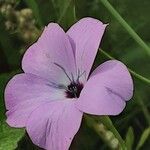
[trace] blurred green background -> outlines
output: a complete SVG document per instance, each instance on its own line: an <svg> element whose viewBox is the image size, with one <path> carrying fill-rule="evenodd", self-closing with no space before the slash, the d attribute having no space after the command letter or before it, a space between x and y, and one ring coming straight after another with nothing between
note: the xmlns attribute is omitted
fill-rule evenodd
<svg viewBox="0 0 150 150"><path fill-rule="evenodd" d="M134 40L134 38L120 23L104 5L103 1L108 2L104 0L29 0L0 0L0 150L33 150L40 149L34 146L23 129L14 129L7 126L5 122L6 117L5 114L4 98L3 97L6 84L11 77L15 74L21 72L21 60L24 53L29 46L36 41L44 27L50 22L58 22L63 27L65 31L74 23L81 18L89 16L99 19L105 23L109 23L100 47L105 51L98 52L94 67L109 59L107 53L117 59L125 63L130 68L142 76L137 76L133 72L134 85L135 89L133 99L127 103L127 106L123 112L118 116L114 117L110 117L114 125L126 143L128 150L137 149L150 150L150 114L150 83L148 79L150 78L150 56L147 52L149 48L147 50ZM109 1L117 11L143 40L146 45L150 46L150 0L109 0ZM98 135L94 130L84 119L80 130L74 139L70 148L70 150L97 150L118 149L120 148L113 147L113 139L108 139L105 143L101 135L106 136L106 132L111 135L112 131L107 130L104 134L101 130ZM144 76L148 80L143 80Z"/></svg>

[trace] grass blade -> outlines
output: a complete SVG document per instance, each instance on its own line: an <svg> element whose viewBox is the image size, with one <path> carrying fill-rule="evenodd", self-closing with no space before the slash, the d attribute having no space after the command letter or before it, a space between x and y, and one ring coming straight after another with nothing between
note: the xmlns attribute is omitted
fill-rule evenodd
<svg viewBox="0 0 150 150"><path fill-rule="evenodd" d="M139 36L132 28L121 16L115 9L108 1L109 0L100 0L101 2L109 11L116 19L125 29L131 36L143 49L143 51L144 49L146 53L147 51L147 53L150 57L150 48Z"/></svg>

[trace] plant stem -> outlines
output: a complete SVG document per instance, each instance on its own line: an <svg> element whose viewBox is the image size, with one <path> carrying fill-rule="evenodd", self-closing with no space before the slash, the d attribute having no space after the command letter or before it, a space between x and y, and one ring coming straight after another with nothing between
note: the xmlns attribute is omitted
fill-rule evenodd
<svg viewBox="0 0 150 150"><path fill-rule="evenodd" d="M135 77L140 80L148 84L150 84L150 79L148 79L145 77L144 77L141 75L137 73L129 68L128 67L129 72ZM101 49L98 50L101 52L107 57L111 59L116 59L113 57L105 51Z"/></svg>
<svg viewBox="0 0 150 150"><path fill-rule="evenodd" d="M119 142L119 147L120 145L122 149L125 150L126 150L126 146L124 141L117 130L114 126L112 122L108 116L103 116L97 117L93 118L95 117L90 117L89 115L85 115L85 120L86 118L87 124L88 126L93 128L95 131L108 146L112 149L113 149L113 148L110 142L111 140L112 139L107 139L105 136L106 132L108 132L107 130L111 131L113 134L115 139L116 138ZM106 129L101 130L103 129L100 129L100 125L102 125L103 124L107 129L105 130Z"/></svg>
<svg viewBox="0 0 150 150"><path fill-rule="evenodd" d="M137 43L146 51L149 56L150 54L150 48L139 36L131 27L121 16L115 9L108 1L109 0L100 0L101 2L109 11L116 19L126 30Z"/></svg>

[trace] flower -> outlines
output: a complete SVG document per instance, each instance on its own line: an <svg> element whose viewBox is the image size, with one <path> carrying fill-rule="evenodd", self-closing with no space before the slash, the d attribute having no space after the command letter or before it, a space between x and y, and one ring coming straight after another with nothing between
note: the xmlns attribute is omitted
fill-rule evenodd
<svg viewBox="0 0 150 150"><path fill-rule="evenodd" d="M107 61L97 67L90 75L90 71L98 49L103 34L107 25L93 18L83 18L75 24L65 33L59 25L55 23L50 23L44 30L41 36L36 43L29 47L22 60L22 68L24 72L13 77L7 85L5 92L5 99L7 111L7 123L13 127L25 127L34 144L35 144L42 148L49 150L68 150L74 136L77 132L80 126L83 114L84 113L99 115L116 115L122 112L125 106L125 102L132 98L133 90L133 84L132 79L125 65L119 61L115 60Z"/></svg>

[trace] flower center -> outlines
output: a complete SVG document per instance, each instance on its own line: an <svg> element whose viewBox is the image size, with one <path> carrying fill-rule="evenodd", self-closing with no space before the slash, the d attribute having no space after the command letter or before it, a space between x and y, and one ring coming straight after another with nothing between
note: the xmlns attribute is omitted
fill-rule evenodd
<svg viewBox="0 0 150 150"><path fill-rule="evenodd" d="M66 71L64 67L59 64L55 62L54 61L54 65L55 65L61 69L69 80L70 80L70 83L67 87L63 85L58 85L52 82L50 83L53 85L50 85L56 88L63 89L67 90L65 92L67 98L79 98L81 91L83 88L83 84L79 82L79 78L85 74L86 74L86 73L84 70L81 74L79 68L78 71L78 76L75 82L74 77L72 73L71 74L72 79L71 77L70 79L70 77Z"/></svg>
<svg viewBox="0 0 150 150"><path fill-rule="evenodd" d="M78 82L79 83L71 82L70 85L68 85L67 89L65 93L66 93L66 97L69 98L79 98L81 91L83 88L83 84Z"/></svg>

